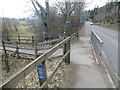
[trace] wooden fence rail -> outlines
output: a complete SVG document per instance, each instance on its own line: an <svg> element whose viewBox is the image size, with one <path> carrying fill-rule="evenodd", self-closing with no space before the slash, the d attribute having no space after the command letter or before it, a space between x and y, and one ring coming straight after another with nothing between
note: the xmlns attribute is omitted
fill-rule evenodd
<svg viewBox="0 0 120 90"><path fill-rule="evenodd" d="M4 42L4 46L2 43L2 47L5 48L6 48L5 50L7 51L7 47L8 48L16 48L17 46L18 50L21 49L28 50L32 50L36 52L34 54L36 53L37 55L36 51L47 49L49 49L55 45L56 44L63 40L64 39L57 39L53 40L44 42L37 43L35 40L34 43L25 42L21 42L13 41L15 42L11 41L13 42L9 41L1 41ZM35 49L36 49L37 50L35 50Z"/></svg>
<svg viewBox="0 0 120 90"><path fill-rule="evenodd" d="M51 48L57 43L61 41L63 39L56 39L54 40L43 42L37 43L34 39L33 42L29 43L30 42L22 42L21 40L19 41L11 41L13 42L9 41L2 41L2 45L4 53L4 59L3 60L5 63L6 69L8 73L10 70L10 65L18 58L19 58L20 55L18 54L23 54L35 56L33 57L35 58L43 53L39 53L40 50L50 49ZM9 62L8 58L7 57L8 53L7 55L7 51L13 51L13 53L15 53L13 57L15 57L13 60L9 60L12 62ZM27 50L31 50L28 52L24 52ZM23 45L25 46L20 46ZM31 52L33 53L30 53ZM15 56L16 54L16 57Z"/></svg>
<svg viewBox="0 0 120 90"><path fill-rule="evenodd" d="M45 63L45 62L49 56L50 56L57 50L62 46L64 50L63 49L64 53L63 57L60 62L57 66L56 69L53 70L53 73L48 79L45 73L45 77L43 81L39 81L41 82L41 88L45 87L51 79L51 78L54 74L60 65L63 60L65 60L66 63L70 63L70 37L68 37L62 41L49 50L47 53L45 53L38 57L36 56L37 58L33 61L27 65L18 72L13 75L4 82L2 83L4 84L0 85L0 88L11 88L16 86L17 84L18 83L31 72L40 64L43 64L43 67L46 68ZM43 72L46 72L46 69L44 69L45 71Z"/></svg>
<svg viewBox="0 0 120 90"><path fill-rule="evenodd" d="M33 36L21 36L17 35L19 36L11 36L10 35L9 40L1 36L0 37L3 41L4 40L6 39L7 42L7 40L9 41L13 41L22 42L20 41L24 42L22 41L26 42L24 41L29 42L35 43L33 42L38 40L36 39L39 39L39 37ZM50 39L50 41L53 40L57 40L55 39Z"/></svg>

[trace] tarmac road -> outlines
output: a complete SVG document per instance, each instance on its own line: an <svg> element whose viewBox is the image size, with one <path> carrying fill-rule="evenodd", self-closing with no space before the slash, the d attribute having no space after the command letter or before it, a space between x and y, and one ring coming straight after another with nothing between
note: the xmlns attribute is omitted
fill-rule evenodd
<svg viewBox="0 0 120 90"><path fill-rule="evenodd" d="M103 41L103 50L108 59L113 66L117 74L118 72L118 31L113 30L109 29L94 25L90 25L90 22L86 22L85 25L89 31L93 30Z"/></svg>

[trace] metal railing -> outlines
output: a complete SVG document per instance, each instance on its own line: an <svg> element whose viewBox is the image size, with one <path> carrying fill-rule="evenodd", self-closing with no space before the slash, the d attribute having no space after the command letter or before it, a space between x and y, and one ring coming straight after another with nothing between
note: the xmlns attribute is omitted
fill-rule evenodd
<svg viewBox="0 0 120 90"><path fill-rule="evenodd" d="M94 31L91 31L91 40L94 50L96 54L97 59L101 59L100 55L102 54L103 44L103 42Z"/></svg>
<svg viewBox="0 0 120 90"><path fill-rule="evenodd" d="M98 60L99 64L104 64L105 65L105 69L106 67L108 71L116 87L118 87L118 81L120 80L118 75L117 75L115 70L114 69L112 65L112 63L110 63L110 62L103 51L103 42L94 31L91 31L91 41L95 54L96 59Z"/></svg>
<svg viewBox="0 0 120 90"><path fill-rule="evenodd" d="M94 45L94 42L102 48L103 46L103 42L99 36L98 38L98 35L93 31L91 31L91 38Z"/></svg>

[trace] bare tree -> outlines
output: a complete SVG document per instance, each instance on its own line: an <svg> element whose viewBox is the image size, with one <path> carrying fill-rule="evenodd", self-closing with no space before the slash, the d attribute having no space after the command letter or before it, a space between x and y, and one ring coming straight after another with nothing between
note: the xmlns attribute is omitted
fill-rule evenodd
<svg viewBox="0 0 120 90"><path fill-rule="evenodd" d="M45 9L36 1L32 1L33 7L34 5L35 13L35 18L37 15L36 21L40 21L38 22L33 24L33 28L36 29L39 27L39 30L34 30L39 32L39 35L41 35L42 40L47 39L45 40L56 38L60 37L58 36L61 35L62 32L63 34L63 30L60 29L60 26L63 26L61 25L62 23L61 17L58 13L58 12L57 8L53 6L54 7L50 7L48 2L46 2L46 9ZM40 9L37 9L37 5L39 8ZM35 19L34 20L35 22ZM38 24L40 25L37 25Z"/></svg>
<svg viewBox="0 0 120 90"><path fill-rule="evenodd" d="M34 18L35 18L34 21L38 22L37 23L33 23L33 27L35 31L39 32L39 35L41 35L42 40L47 39L45 40L50 39L52 39L57 38L61 36L64 36L64 32L66 32L65 26L66 28L70 28L69 29L74 27L75 30L66 30L68 31L68 34L72 33L76 31L77 27L79 27L79 20L80 16L79 18L83 5L83 3L82 2L76 3L78 2L74 3L76 2L69 3L65 2L58 2L58 0L55 4L55 6L50 7L48 2L46 2L46 9L41 6L36 0L34 1L32 0L32 4L33 4L35 10L35 14ZM66 25L70 25L67 27L66 26ZM37 18L36 18L35 17L37 16Z"/></svg>
<svg viewBox="0 0 120 90"><path fill-rule="evenodd" d="M10 20L7 18L3 18L2 23L2 40L5 41L3 40L8 40L9 42L10 38L9 29L8 31L10 24Z"/></svg>
<svg viewBox="0 0 120 90"><path fill-rule="evenodd" d="M10 38L12 34L13 31L17 31L18 29L19 24L19 20L17 19L3 18L2 19L2 39L5 40L10 40Z"/></svg>
<svg viewBox="0 0 120 90"><path fill-rule="evenodd" d="M57 7L61 10L61 12L64 16L66 24L67 27L65 28L69 29L68 31L67 29L68 33L69 34L74 32L72 31L77 32L78 35L78 28L80 23L79 22L80 18L80 14L83 8L84 4L83 2L69 2L63 1L65 2L58 2L58 1L55 3ZM70 29L71 28L75 30L70 30Z"/></svg>
<svg viewBox="0 0 120 90"><path fill-rule="evenodd" d="M45 38L48 38L48 32L49 32L49 19L48 18L49 18L49 3L48 2L45 2L46 3L46 9L45 9L40 5L37 0L31 0L37 15L40 18L41 18L42 22L43 22L44 28L45 28L44 33L45 35L44 36ZM39 7L40 10L37 9L37 6ZM36 6L36 5L38 5Z"/></svg>

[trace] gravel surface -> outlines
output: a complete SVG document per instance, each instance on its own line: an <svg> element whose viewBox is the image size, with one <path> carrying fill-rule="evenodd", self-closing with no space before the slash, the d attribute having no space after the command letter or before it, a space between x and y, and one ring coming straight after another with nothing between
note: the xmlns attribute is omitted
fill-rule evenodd
<svg viewBox="0 0 120 90"><path fill-rule="evenodd" d="M53 77L51 81L48 85L48 88L55 88L60 87L61 84L65 82L67 75L71 70L72 66L73 65L68 65L63 62ZM17 88L39 88L40 86L38 76L37 70L35 68L35 70L25 77L25 79L24 79L19 83L18 84L16 87ZM59 58L54 58L49 61L46 61L46 67L47 73L47 77L49 77L52 73L56 66L59 62L61 58L62 57L57 57Z"/></svg>
<svg viewBox="0 0 120 90"><path fill-rule="evenodd" d="M0 64L2 65L0 65L2 69L1 71L2 77L0 78L0 82L3 82L15 73L17 72L22 68L32 61L34 59L28 59L31 58L31 57L27 55L22 55L25 57L30 57L27 59L22 58L16 59L14 61L10 66L10 71L7 73L6 71L4 61L3 63L2 59ZM14 59L12 58L8 55L9 57L8 56L10 62L11 61ZM10 53L9 52L9 54L10 54Z"/></svg>

